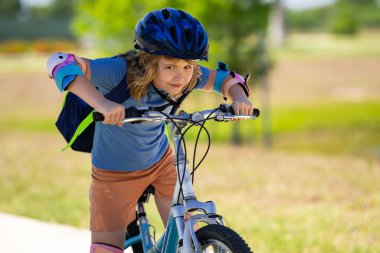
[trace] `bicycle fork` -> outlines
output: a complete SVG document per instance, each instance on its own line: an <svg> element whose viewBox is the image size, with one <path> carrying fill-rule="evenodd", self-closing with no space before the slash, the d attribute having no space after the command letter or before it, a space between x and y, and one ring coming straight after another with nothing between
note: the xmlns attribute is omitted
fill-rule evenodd
<svg viewBox="0 0 380 253"><path fill-rule="evenodd" d="M196 231L194 227L198 224L203 223L208 225L211 224L219 224L223 225L223 221L221 216L215 214L215 206L214 202L210 201L206 202L200 202L194 199L190 200L185 200L184 203L186 204L178 204L172 207L172 214L175 220L178 232L179 241L178 246L179 252L185 253L189 253L198 252L199 247L199 243L195 233ZM192 212L200 212L189 217L185 219L183 216Z"/></svg>
<svg viewBox="0 0 380 253"><path fill-rule="evenodd" d="M177 227L179 242L178 246L179 252L186 253L198 252L199 247L199 243L196 237L194 226L199 223L212 224L219 224L223 225L223 221L222 217L216 214L216 207L213 201L201 202L197 200L193 187L188 167L189 162L187 160L180 142L180 137L172 128L172 136L174 147L179 158L176 163L178 174L178 178L172 202L173 204L171 212ZM191 214L196 212L199 212L192 216ZM181 181L183 185L179 185ZM191 215L188 217L185 215Z"/></svg>

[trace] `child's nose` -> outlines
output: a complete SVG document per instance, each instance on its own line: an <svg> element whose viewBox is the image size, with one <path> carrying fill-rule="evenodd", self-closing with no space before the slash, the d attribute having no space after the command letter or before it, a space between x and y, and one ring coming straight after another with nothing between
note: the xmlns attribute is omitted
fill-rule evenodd
<svg viewBox="0 0 380 253"><path fill-rule="evenodd" d="M180 80L184 79L185 76L183 72L182 74L182 71L177 71L175 74L174 79L176 80Z"/></svg>

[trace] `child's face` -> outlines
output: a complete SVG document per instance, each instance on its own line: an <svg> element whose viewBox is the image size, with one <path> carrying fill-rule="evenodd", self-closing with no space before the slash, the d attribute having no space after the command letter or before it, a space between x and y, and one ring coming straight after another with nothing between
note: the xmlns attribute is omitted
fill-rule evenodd
<svg viewBox="0 0 380 253"><path fill-rule="evenodd" d="M158 71L156 76L153 81L157 88L163 90L172 96L179 94L188 83L190 82L193 75L194 67L195 63L180 59L161 57L158 62Z"/></svg>

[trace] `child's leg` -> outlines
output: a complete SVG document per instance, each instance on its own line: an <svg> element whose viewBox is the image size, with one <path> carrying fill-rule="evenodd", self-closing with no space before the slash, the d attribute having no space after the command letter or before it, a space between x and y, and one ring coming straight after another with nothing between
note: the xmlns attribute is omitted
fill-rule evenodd
<svg viewBox="0 0 380 253"><path fill-rule="evenodd" d="M122 249L123 249L124 245L125 234L126 230L122 229L120 230L108 232L91 232L91 238L92 244L96 244L99 243L116 247Z"/></svg>
<svg viewBox="0 0 380 253"><path fill-rule="evenodd" d="M135 211L137 200L149 184L146 178L150 171L124 172L115 172L104 170L97 168L93 168L92 175L92 182L90 190L90 225L93 247L96 253L99 250L107 250L99 246L106 245L118 248L123 249L124 245L124 241L126 234L126 226L135 219Z"/></svg>
<svg viewBox="0 0 380 253"><path fill-rule="evenodd" d="M164 156L158 164L157 163L158 167L154 174L152 173L154 176L153 180L151 184L155 187L155 200L157 208L165 226L167 222L170 214L171 203L175 186L177 179L177 173L174 159L171 148L168 149Z"/></svg>
<svg viewBox="0 0 380 253"><path fill-rule="evenodd" d="M92 244L90 248L90 253L123 253L124 251L118 248L111 246L103 244Z"/></svg>
<svg viewBox="0 0 380 253"><path fill-rule="evenodd" d="M160 196L156 196L155 199L156 205L162 220L164 224L164 226L166 226L169 216L170 212L171 202L171 198L167 198Z"/></svg>

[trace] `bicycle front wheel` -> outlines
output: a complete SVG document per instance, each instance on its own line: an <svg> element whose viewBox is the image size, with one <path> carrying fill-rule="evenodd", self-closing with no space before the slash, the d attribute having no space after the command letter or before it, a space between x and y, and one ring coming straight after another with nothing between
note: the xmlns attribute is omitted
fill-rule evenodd
<svg viewBox="0 0 380 253"><path fill-rule="evenodd" d="M199 242L200 246L200 252L209 253L253 253L249 247L243 239L236 232L229 228L221 225L211 224L201 228L196 232L196 236Z"/></svg>

